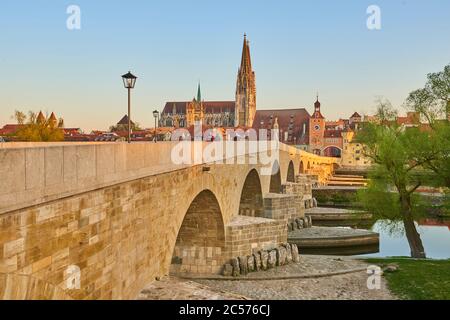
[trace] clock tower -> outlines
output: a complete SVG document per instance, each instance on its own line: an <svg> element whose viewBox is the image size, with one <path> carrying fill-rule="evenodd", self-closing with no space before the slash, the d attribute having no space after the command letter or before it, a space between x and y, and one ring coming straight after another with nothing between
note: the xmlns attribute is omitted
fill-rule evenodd
<svg viewBox="0 0 450 320"><path fill-rule="evenodd" d="M317 99L314 105L314 112L310 119L309 128L309 140L310 152L320 155L322 150L324 141L325 123L325 119L321 113L321 105L317 94Z"/></svg>

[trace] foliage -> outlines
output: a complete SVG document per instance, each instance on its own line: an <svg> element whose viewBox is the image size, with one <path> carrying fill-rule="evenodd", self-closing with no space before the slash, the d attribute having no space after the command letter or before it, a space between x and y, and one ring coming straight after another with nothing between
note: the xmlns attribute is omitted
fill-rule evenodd
<svg viewBox="0 0 450 320"><path fill-rule="evenodd" d="M406 104L410 109L420 113L420 114L432 127L437 120L446 116L450 113L450 63L441 72L428 74L427 78L427 82L424 88L419 89L412 92L407 99Z"/></svg>
<svg viewBox="0 0 450 320"><path fill-rule="evenodd" d="M109 132L119 132L124 131L122 132L128 131L128 125L124 124L115 124L117 125L110 126L109 130L111 131ZM142 129L140 127L139 123L133 123L132 121L131 126L132 131L141 131Z"/></svg>
<svg viewBox="0 0 450 320"><path fill-rule="evenodd" d="M407 107L411 110L418 112L422 118L426 120L430 128L429 133L429 144L438 150L439 156L429 161L425 162L425 167L433 171L437 174L438 184L443 185L450 188L450 91L450 64L445 67L443 71L436 73L432 73L427 76L427 82L424 88L416 90L409 95L406 102ZM448 120L441 120L446 117Z"/></svg>
<svg viewBox="0 0 450 320"><path fill-rule="evenodd" d="M57 124L53 123L47 119L41 122L35 112L29 111L28 116L20 111L16 111L14 116L18 124L22 125L16 133L16 136L19 141L34 142L49 142L64 141L64 135L63 131L60 126L64 123L61 118Z"/></svg>
<svg viewBox="0 0 450 320"><path fill-rule="evenodd" d="M450 299L450 260L418 260L399 258L385 258L381 259L368 259L367 262L373 264L383 267L390 264L395 264L399 266L397 271L384 274L388 284L389 289L398 297L402 299L421 300L446 300Z"/></svg>

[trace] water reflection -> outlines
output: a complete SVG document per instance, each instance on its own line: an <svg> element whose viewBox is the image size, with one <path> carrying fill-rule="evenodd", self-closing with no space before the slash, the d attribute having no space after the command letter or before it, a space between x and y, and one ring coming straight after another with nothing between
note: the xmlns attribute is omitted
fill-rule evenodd
<svg viewBox="0 0 450 320"><path fill-rule="evenodd" d="M418 223L418 231L421 236L427 257L435 259L450 259L450 221L446 221L434 219L426 219ZM404 232L403 224L399 223L395 225L395 232L391 232L392 223L386 220L379 220L372 228L372 230L380 234L380 249L379 253L364 255L366 257L376 257L399 256L410 256L410 249Z"/></svg>

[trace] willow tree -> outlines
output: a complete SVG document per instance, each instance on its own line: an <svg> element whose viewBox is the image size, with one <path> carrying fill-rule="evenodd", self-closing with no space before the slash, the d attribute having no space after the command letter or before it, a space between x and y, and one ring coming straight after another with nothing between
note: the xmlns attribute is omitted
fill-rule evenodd
<svg viewBox="0 0 450 320"><path fill-rule="evenodd" d="M429 143L428 133L418 126L407 128L396 123L396 113L388 101L379 101L377 116L377 123L366 123L363 128L357 135L357 140L365 145L364 155L371 159L374 165L373 170L370 176L371 180L367 189L363 190L359 193L360 199L367 209L374 213L376 218L384 218L393 221L399 221L403 222L405 232L411 251L411 256L415 258L426 258L425 252L421 238L416 228L415 221L424 214L423 199L415 192L423 185L429 185L434 179L434 173L426 168L425 164L438 156L438 148Z"/></svg>

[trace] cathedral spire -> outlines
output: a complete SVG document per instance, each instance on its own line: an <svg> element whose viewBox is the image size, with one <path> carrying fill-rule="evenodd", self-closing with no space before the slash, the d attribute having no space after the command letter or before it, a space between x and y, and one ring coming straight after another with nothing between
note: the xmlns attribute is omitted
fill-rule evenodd
<svg viewBox="0 0 450 320"><path fill-rule="evenodd" d="M244 38L241 64L238 73L237 79L236 96L235 119L235 126L242 126L251 127L253 123L256 112L256 93L255 74L252 68L250 50L249 42L245 33Z"/></svg>
<svg viewBox="0 0 450 320"><path fill-rule="evenodd" d="M242 53L241 66L241 72L250 72L252 71L251 60L249 44L249 41L247 40L247 36L244 32L244 40Z"/></svg>
<svg viewBox="0 0 450 320"><path fill-rule="evenodd" d="M197 98L197 102L201 102L201 91L200 82L198 83Z"/></svg>

